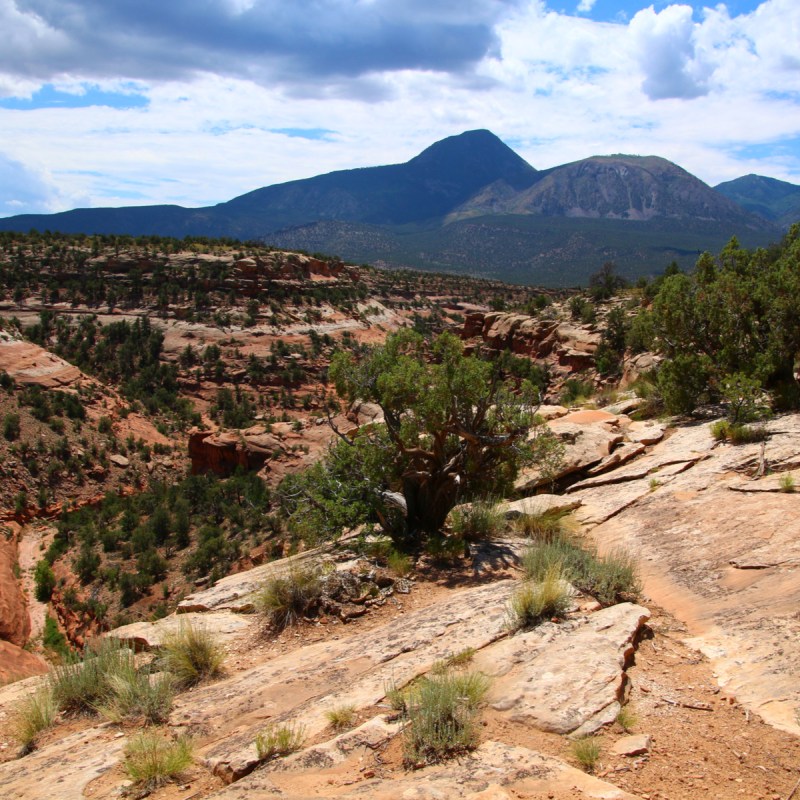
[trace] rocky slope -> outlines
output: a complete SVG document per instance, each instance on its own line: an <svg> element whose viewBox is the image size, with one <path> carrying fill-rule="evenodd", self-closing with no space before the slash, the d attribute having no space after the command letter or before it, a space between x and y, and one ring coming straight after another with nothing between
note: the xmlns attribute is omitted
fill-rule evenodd
<svg viewBox="0 0 800 800"><path fill-rule="evenodd" d="M709 792L719 798L787 796L795 783L800 744L796 611L800 586L800 554L793 526L795 496L777 477L799 469L800 417L789 415L767 423L767 445L716 445L705 423L670 428L655 422L635 423L622 412L630 402L601 411L544 410L566 447L565 469L595 474L572 483L565 495L534 494L535 475L523 476L519 488L529 496L506 507L508 515L572 507L574 515L604 550L624 543L638 556L644 576L646 606L626 603L601 610L590 598L577 597L565 618L510 637L506 631L506 609L523 540L506 538L476 546L468 563L442 570L420 561L408 594L399 586L369 612L344 625L334 616L269 639L251 612L253 594L267 577L320 558L338 572L363 569L346 542L226 578L184 599L181 615L113 632L145 649L158 648L165 632L188 620L216 635L228 654L226 677L179 696L168 727L195 737L195 765L180 786L158 790L156 797L266 798L435 796L473 798L693 798ZM386 705L387 687L403 686L465 648L474 648L473 666L491 677L479 749L455 762L411 771L400 762L401 727ZM85 721L44 738L36 752L0 765L0 783L7 795L27 799L113 796L125 780L118 766L124 741L131 731ZM305 746L289 758L261 763L253 741L268 722L303 725ZM601 763L593 777L576 769L568 738L595 731L601 733ZM355 728L342 734L331 730L324 712L345 705L356 708ZM626 700L637 714L636 741L627 739L613 720ZM29 682L0 689L0 713L5 721Z"/></svg>

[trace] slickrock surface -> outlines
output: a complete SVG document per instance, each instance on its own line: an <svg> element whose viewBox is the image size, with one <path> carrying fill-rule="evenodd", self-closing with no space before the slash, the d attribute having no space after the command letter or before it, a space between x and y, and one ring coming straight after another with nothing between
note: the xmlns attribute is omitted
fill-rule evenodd
<svg viewBox="0 0 800 800"><path fill-rule="evenodd" d="M646 594L687 624L694 643L713 660L722 684L742 702L779 728L799 734L800 684L800 495L781 491L777 475L755 478L761 458L761 444L735 445L714 443L707 423L683 427L629 465L573 485L569 491L583 502L575 515L593 527L592 535L603 550L623 545L639 560L644 573ZM786 416L767 422L768 439L764 449L765 468L778 473L795 469L800 461L800 416Z"/></svg>

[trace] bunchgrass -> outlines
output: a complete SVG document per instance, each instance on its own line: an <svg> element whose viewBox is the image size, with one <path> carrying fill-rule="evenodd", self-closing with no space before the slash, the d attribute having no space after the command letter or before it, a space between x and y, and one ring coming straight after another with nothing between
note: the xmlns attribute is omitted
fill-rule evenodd
<svg viewBox="0 0 800 800"><path fill-rule="evenodd" d="M782 474L779 479L779 488L782 493L792 493L796 490L795 481L793 475L787 472Z"/></svg>
<svg viewBox="0 0 800 800"><path fill-rule="evenodd" d="M474 749L478 743L478 708L489 687L488 677L478 672L458 672L454 671L433 675L418 683L408 697L407 716L408 722L404 730L403 750L405 764L415 767L438 762Z"/></svg>
<svg viewBox="0 0 800 800"><path fill-rule="evenodd" d="M630 733L637 723L637 716L631 708L627 705L621 707L616 717L616 721L626 733Z"/></svg>
<svg viewBox="0 0 800 800"><path fill-rule="evenodd" d="M285 725L272 725L257 735L255 743L259 759L263 761L287 755L298 750L302 745L304 737L304 727L291 724Z"/></svg>
<svg viewBox="0 0 800 800"><path fill-rule="evenodd" d="M191 764L193 747L190 738L181 738L171 741L151 731L145 731L131 738L125 748L123 767L125 771L137 786L147 791L151 791L183 773Z"/></svg>
<svg viewBox="0 0 800 800"><path fill-rule="evenodd" d="M717 441L728 441L735 445L745 444L763 441L767 438L767 431L763 425L750 425L738 423L732 423L727 420L719 420L710 425L710 432L713 438Z"/></svg>
<svg viewBox="0 0 800 800"><path fill-rule="evenodd" d="M600 745L597 737L592 736L588 736L576 740L572 742L571 750L573 755L580 765L583 770L589 773L593 773L599 759L600 753Z"/></svg>
<svg viewBox="0 0 800 800"><path fill-rule="evenodd" d="M114 676L126 677L133 668L134 655L131 649L113 638L102 639L95 649L87 648L81 658L57 667L50 674L49 682L57 708L68 713L93 713L99 705L106 702L113 693L111 686Z"/></svg>
<svg viewBox="0 0 800 800"><path fill-rule="evenodd" d="M540 583L555 565L559 565L563 578L581 591L594 596L602 605L607 606L625 600L636 600L642 591L635 561L623 550L617 549L600 558L594 548L577 536L560 534L548 541L533 543L523 554L521 560L526 579Z"/></svg>
<svg viewBox="0 0 800 800"><path fill-rule="evenodd" d="M148 666L137 670L132 660L123 669L108 677L108 695L96 705L97 711L111 721L117 723L126 721L152 725L166 723L172 708L174 697L174 678L168 673L152 674Z"/></svg>
<svg viewBox="0 0 800 800"><path fill-rule="evenodd" d="M296 623L305 616L314 611L322 592L322 584L319 566L295 567L285 573L268 579L258 595L258 605L272 627L278 631Z"/></svg>
<svg viewBox="0 0 800 800"><path fill-rule="evenodd" d="M343 731L352 727L357 715L355 706L351 705L345 705L336 707L325 712L325 715L332 728L336 731Z"/></svg>
<svg viewBox="0 0 800 800"><path fill-rule="evenodd" d="M387 557L387 566L394 574L401 578L408 576L411 572L413 568L413 563L410 556L392 548Z"/></svg>
<svg viewBox="0 0 800 800"><path fill-rule="evenodd" d="M545 512L543 513L524 513L512 521L512 528L517 534L537 541L550 541L566 531L567 525L565 514L561 512Z"/></svg>
<svg viewBox="0 0 800 800"><path fill-rule="evenodd" d="M166 637L163 644L161 662L166 670L173 675L177 685L182 688L196 685L200 682L220 676L225 656L223 651L208 631L186 624L177 632Z"/></svg>
<svg viewBox="0 0 800 800"><path fill-rule="evenodd" d="M561 565L557 562L551 565L539 581L525 581L512 595L509 601L507 611L507 626L510 631L528 630L546 619L562 616L570 606L569 588L562 576Z"/></svg>
<svg viewBox="0 0 800 800"><path fill-rule="evenodd" d="M477 500L468 505L457 507L450 514L450 525L453 535L465 541L477 542L492 539L500 533L504 526L504 519L495 502L486 500Z"/></svg>
<svg viewBox="0 0 800 800"><path fill-rule="evenodd" d="M24 753L30 752L35 746L37 737L44 731L53 726L58 711L51 686L45 685L23 699L14 710L12 725L12 730L14 737L20 744Z"/></svg>

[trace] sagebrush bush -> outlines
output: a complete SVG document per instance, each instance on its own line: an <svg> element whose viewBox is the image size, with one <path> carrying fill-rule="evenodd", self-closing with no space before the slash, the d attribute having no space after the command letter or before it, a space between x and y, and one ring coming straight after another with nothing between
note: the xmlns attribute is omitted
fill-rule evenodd
<svg viewBox="0 0 800 800"><path fill-rule="evenodd" d="M404 730L404 760L410 767L439 762L474 749L478 743L478 726L477 721L478 707L489 688L488 678L480 672L448 672L431 676L420 682L409 695L407 707L408 723Z"/></svg>
<svg viewBox="0 0 800 800"><path fill-rule="evenodd" d="M281 630L295 623L304 616L314 611L322 592L321 570L317 564L306 567L294 567L286 573L268 579L258 595L258 605L272 627Z"/></svg>
<svg viewBox="0 0 800 800"><path fill-rule="evenodd" d="M255 743L259 759L264 760L287 755L300 749L305 735L303 726L286 725L270 726L256 736Z"/></svg>
<svg viewBox="0 0 800 800"><path fill-rule="evenodd" d="M138 786L146 791L151 791L178 776L188 768L192 762L193 745L190 739L184 737L171 741L153 732L148 731L139 734L130 739L125 748L123 768L130 777Z"/></svg>
<svg viewBox="0 0 800 800"><path fill-rule="evenodd" d="M24 752L32 750L39 734L53 725L58 711L51 686L44 686L23 699L14 710L12 725L12 730L14 737L20 744Z"/></svg>
<svg viewBox="0 0 800 800"><path fill-rule="evenodd" d="M222 672L222 667L225 657L223 650L206 629L194 627L190 624L184 624L178 632L167 636L164 641L160 659L165 669L173 675L178 686L183 688L195 685L205 680L219 676Z"/></svg>
<svg viewBox="0 0 800 800"><path fill-rule="evenodd" d="M513 631L530 629L546 619L563 615L569 607L570 603L569 589L562 576L561 565L555 562L538 582L528 581L524 582L512 595L507 608L508 628Z"/></svg>

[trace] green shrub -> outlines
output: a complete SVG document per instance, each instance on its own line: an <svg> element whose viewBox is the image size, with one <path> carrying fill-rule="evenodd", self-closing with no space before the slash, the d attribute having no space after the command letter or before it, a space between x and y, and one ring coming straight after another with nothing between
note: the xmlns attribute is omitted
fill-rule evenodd
<svg viewBox="0 0 800 800"><path fill-rule="evenodd" d="M326 712L325 715L333 729L337 731L342 731L351 728L356 718L356 710L354 705L345 705L337 707Z"/></svg>
<svg viewBox="0 0 800 800"><path fill-rule="evenodd" d="M43 643L44 647L62 656L68 656L71 652L65 636L59 629L56 620L46 613L43 634Z"/></svg>
<svg viewBox="0 0 800 800"><path fill-rule="evenodd" d="M732 423L728 420L716 420L710 427L710 432L713 438L717 441L729 441L735 445L752 443L762 441L767 438L767 431L762 425L749 425L738 423Z"/></svg>
<svg viewBox="0 0 800 800"><path fill-rule="evenodd" d="M306 567L293 567L286 573L268 579L258 595L257 603L272 627L277 630L282 630L287 626L295 624L300 618L314 612L321 596L322 588L320 569L317 565Z"/></svg>
<svg viewBox="0 0 800 800"><path fill-rule="evenodd" d="M14 413L8 413L4 416L3 423L3 437L9 441L11 441L18 439L20 435L20 418L18 414Z"/></svg>
<svg viewBox="0 0 800 800"><path fill-rule="evenodd" d="M32 750L39 734L53 725L58 710L53 696L52 687L44 686L22 700L14 710L12 729L14 737L20 744L25 752Z"/></svg>
<svg viewBox="0 0 800 800"><path fill-rule="evenodd" d="M525 581L513 594L507 607L508 629L513 631L530 629L546 619L563 615L569 607L570 603L569 591L562 576L560 563L553 563L539 582Z"/></svg>
<svg viewBox="0 0 800 800"><path fill-rule="evenodd" d="M56 582L55 575L49 563L45 560L40 560L37 564L34 572L35 590L35 599L45 603L50 601Z"/></svg>
<svg viewBox="0 0 800 800"><path fill-rule="evenodd" d="M780 476L779 483L780 491L786 493L793 493L796 487L794 478L791 473L784 473Z"/></svg>
<svg viewBox="0 0 800 800"><path fill-rule="evenodd" d="M404 760L408 765L415 766L439 762L474 749L478 743L478 727L477 722L478 706L488 690L489 680L481 673L446 672L422 680L408 698L408 723L404 731Z"/></svg>
<svg viewBox="0 0 800 800"><path fill-rule="evenodd" d="M257 736L255 742L259 759L263 761L278 757L287 755L301 748L304 737L304 727L289 724L278 726L270 726Z"/></svg>
<svg viewBox="0 0 800 800"><path fill-rule="evenodd" d="M565 406L578 405L582 404L594 395L594 386L591 381L574 378L569 378L565 382L559 397L559 402Z"/></svg>
<svg viewBox="0 0 800 800"><path fill-rule="evenodd" d="M572 753L583 769L591 774L594 770L600 755L600 745L597 737L590 736L575 740L572 744Z"/></svg>
<svg viewBox="0 0 800 800"><path fill-rule="evenodd" d="M124 770L139 787L146 791L152 791L185 771L191 765L193 746L188 737L170 741L153 732L143 732L133 737L126 745L123 764Z"/></svg>
<svg viewBox="0 0 800 800"><path fill-rule="evenodd" d="M495 537L502 530L504 521L503 516L498 510L496 502L479 500L468 505L456 507L450 514L450 526L454 535L465 541L484 541Z"/></svg>
<svg viewBox="0 0 800 800"><path fill-rule="evenodd" d="M174 676L179 687L193 686L204 680L216 677L221 674L225 654L214 639L206 630L186 624L177 632L166 637L163 646L161 661L165 669Z"/></svg>

